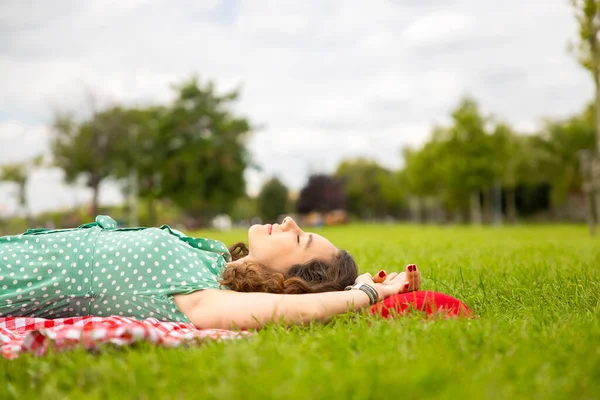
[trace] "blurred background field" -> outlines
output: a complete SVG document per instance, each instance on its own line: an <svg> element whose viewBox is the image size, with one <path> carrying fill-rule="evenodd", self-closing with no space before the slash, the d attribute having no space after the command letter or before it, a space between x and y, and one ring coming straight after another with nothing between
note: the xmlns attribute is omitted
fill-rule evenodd
<svg viewBox="0 0 600 400"><path fill-rule="evenodd" d="M0 47L0 72L6 77L0 98L0 233L18 233L29 227L64 228L88 222L98 214L111 214L122 226L168 224L188 230L209 227L224 230L257 222L273 222L290 213L305 225L319 226L361 222L496 225L534 222L587 223L591 232L597 223L600 174L599 8L596 0L553 1L543 5L513 0L498 9L473 0L438 2L400 1L348 2L328 6L317 2L255 2L220 0L171 4L161 0L112 2L66 1L54 6L7 0L0 5L0 27L6 40Z"/></svg>
<svg viewBox="0 0 600 400"><path fill-rule="evenodd" d="M208 398L212 399L263 398L354 398L523 399L597 398L600 394L600 278L597 238L590 238L584 226L491 227L378 225L315 228L352 253L358 260L362 271L399 270L409 263L417 263L423 275L423 288L447 293L463 300L477 313L479 319L427 321L418 316L389 320L372 319L365 315L341 315L330 323L290 328L274 325L261 330L253 339L221 343L208 343L192 348L164 349L141 344L133 348L117 349L105 348L99 353L74 352L49 354L42 358L23 355L12 361L0 360L0 377L4 386L3 398L43 397L47 399L72 398ZM211 233L227 243L244 239L245 230ZM198 231L200 237L209 232Z"/></svg>
<svg viewBox="0 0 600 400"><path fill-rule="evenodd" d="M343 314L330 324L291 328L270 325L251 340L170 350L144 346L91 353L79 351L36 358L25 355L13 361L0 360L1 398L354 398L557 398L600 398L600 252L595 231L600 213L600 0L574 0L485 2L480 0L284 1L213 0L172 2L164 0L78 1L43 2L2 0L0 6L0 234L17 234L34 227L70 228L92 221L97 214L109 214L123 226L170 225L193 235L211 237L229 244L246 239L249 224L279 221L283 215L293 214L307 230L319 232L355 256L362 272L402 270L408 262L420 265L424 289L444 292L465 301L481 318L467 321L425 321L418 317L386 321Z"/></svg>

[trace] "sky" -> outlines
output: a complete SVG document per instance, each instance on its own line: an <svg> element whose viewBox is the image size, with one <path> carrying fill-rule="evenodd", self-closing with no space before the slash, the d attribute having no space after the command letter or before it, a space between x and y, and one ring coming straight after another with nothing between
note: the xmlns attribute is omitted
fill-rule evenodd
<svg viewBox="0 0 600 400"><path fill-rule="evenodd" d="M172 85L198 73L201 79L214 80L218 89L224 91L239 87L242 95L234 110L259 127L249 141L251 155L261 169L246 172L249 193L256 193L263 182L274 174L293 190L301 189L311 172L333 172L341 160L360 156L370 158L391 169L402 166L401 151L405 146L415 147L426 141L434 125L447 123L449 114L464 94L476 98L483 111L507 122L522 132L536 131L545 117L561 118L577 112L593 97L592 79L567 50L567 44L576 38L577 28L568 0L302 0L173 0L1 0L0 5L0 164L25 161L38 154L48 154L52 115L57 110L69 110L84 116L89 109L85 93L92 92L100 104L120 103L138 105L169 101L173 95ZM60 169L43 169L34 171L27 189L32 212L67 208L90 201L91 193L80 185L65 185ZM0 217L19 212L13 185L0 182ZM101 187L100 204L115 204L122 200L118 184L109 182Z"/></svg>

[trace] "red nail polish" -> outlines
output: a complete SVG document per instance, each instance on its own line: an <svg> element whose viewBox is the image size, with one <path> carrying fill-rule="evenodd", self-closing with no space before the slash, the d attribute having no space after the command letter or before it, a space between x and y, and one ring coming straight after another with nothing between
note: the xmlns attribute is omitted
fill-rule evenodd
<svg viewBox="0 0 600 400"><path fill-rule="evenodd" d="M383 278L384 276L385 278L386 274L384 271L380 271L379 273L379 277Z"/></svg>

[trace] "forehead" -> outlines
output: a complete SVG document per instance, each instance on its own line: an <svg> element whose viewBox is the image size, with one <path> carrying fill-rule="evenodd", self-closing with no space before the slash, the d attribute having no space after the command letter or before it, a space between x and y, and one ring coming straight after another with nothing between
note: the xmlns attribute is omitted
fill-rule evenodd
<svg viewBox="0 0 600 400"><path fill-rule="evenodd" d="M319 255L331 255L336 253L337 249L329 240L318 234L314 233L309 233L307 234L312 235L313 239L309 249L312 252L319 253Z"/></svg>

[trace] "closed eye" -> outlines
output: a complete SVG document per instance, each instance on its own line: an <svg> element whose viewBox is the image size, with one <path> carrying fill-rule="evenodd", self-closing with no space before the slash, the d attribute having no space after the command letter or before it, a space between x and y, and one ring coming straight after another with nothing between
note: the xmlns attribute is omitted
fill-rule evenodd
<svg viewBox="0 0 600 400"><path fill-rule="evenodd" d="M299 245L300 241L300 237L298 234L297 238L297 242Z"/></svg>

